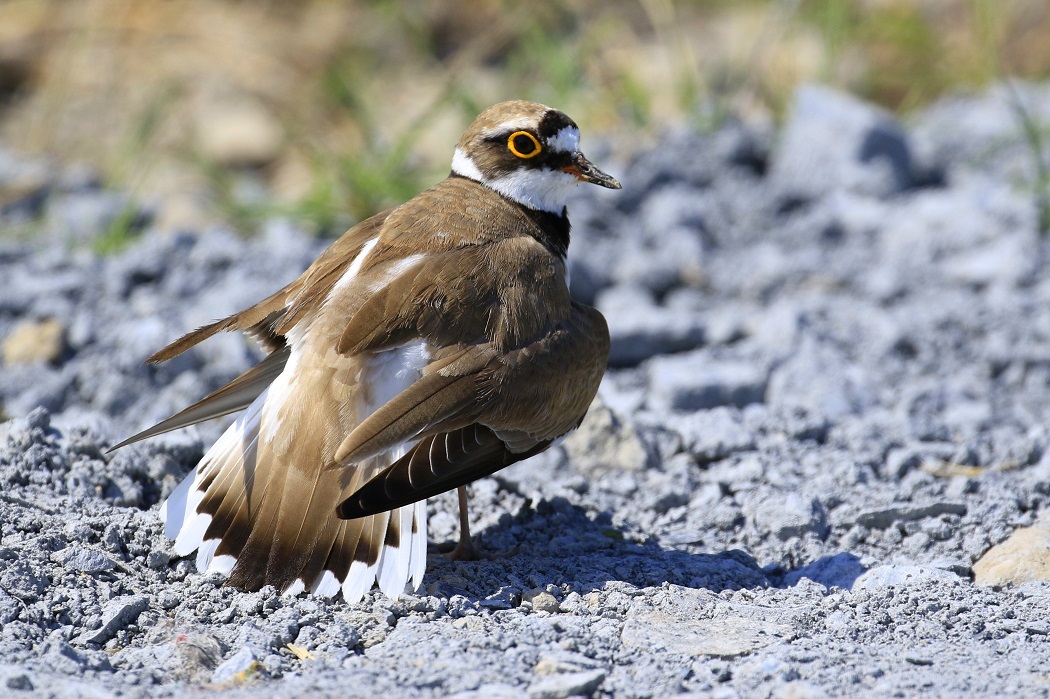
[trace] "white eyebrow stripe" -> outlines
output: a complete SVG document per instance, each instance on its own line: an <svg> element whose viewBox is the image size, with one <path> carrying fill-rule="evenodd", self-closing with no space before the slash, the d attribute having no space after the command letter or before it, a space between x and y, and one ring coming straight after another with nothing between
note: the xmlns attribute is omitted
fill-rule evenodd
<svg viewBox="0 0 1050 699"><path fill-rule="evenodd" d="M576 152L579 148L580 133L577 127L570 126L566 126L559 131L552 137L547 140L548 145L555 151L570 153Z"/></svg>
<svg viewBox="0 0 1050 699"><path fill-rule="evenodd" d="M521 130L531 130L535 125L535 120L527 117L517 117L503 122L494 128L485 131L484 136L490 137L510 131Z"/></svg>

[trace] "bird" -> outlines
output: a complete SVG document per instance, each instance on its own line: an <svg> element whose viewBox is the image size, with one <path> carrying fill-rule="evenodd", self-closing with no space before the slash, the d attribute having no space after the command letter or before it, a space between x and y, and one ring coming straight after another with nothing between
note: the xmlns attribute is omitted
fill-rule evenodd
<svg viewBox="0 0 1050 699"><path fill-rule="evenodd" d="M579 126L560 110L520 99L488 107L470 124L455 146L449 176L403 204L363 220L333 242L296 280L250 307L188 333L152 355L146 362L167 361L221 331L241 331L257 341L266 356L241 376L177 414L117 444L113 449L216 417L242 411L161 506L160 513L175 556L195 555L198 572L224 575L226 585L252 592L270 584L286 595L311 594L357 602L376 585L391 599L421 586L427 559L427 498L458 488L461 530L453 557L469 559L482 555L469 534L466 485L541 452L581 424L605 373L610 345L608 326L600 312L570 297L566 257L571 233L565 200L580 182L618 190L622 185L581 154Z"/></svg>

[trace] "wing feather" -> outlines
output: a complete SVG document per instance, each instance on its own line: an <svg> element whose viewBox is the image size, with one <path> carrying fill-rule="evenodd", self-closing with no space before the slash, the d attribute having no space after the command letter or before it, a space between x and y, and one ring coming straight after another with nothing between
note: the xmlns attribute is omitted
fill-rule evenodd
<svg viewBox="0 0 1050 699"><path fill-rule="evenodd" d="M355 463L387 450L396 445L447 424L452 420L468 423L477 418L482 404L478 403L477 376L453 377L432 374L424 377L383 406L360 424L345 438L336 453L335 460L337 464Z"/></svg>
<svg viewBox="0 0 1050 699"><path fill-rule="evenodd" d="M595 310L575 303L569 319L523 347L501 353L492 343L476 344L427 367L421 378L385 404L351 432L338 450L337 466L352 469L355 460L409 439L417 440L408 452L342 501L337 510L340 517L351 519L406 505L465 484L543 451L557 438L578 426L597 390L605 365L609 340L604 318ZM550 377L559 378L552 388Z"/></svg>
<svg viewBox="0 0 1050 699"><path fill-rule="evenodd" d="M553 440L539 440L527 451L516 453L509 450L503 440L487 427L475 423L454 431L433 435L419 442L403 457L376 476L339 505L336 513L343 519L355 519L411 504L469 483L543 451Z"/></svg>

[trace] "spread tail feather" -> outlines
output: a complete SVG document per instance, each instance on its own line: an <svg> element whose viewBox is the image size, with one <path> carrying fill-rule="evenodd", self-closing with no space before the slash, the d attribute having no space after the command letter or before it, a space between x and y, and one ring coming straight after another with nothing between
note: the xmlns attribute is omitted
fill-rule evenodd
<svg viewBox="0 0 1050 699"><path fill-rule="evenodd" d="M191 474L176 489L160 508L167 536L175 539L174 553L185 556L195 552L199 572L217 572L229 576L228 583L252 591L271 584L287 595L307 591L327 598L341 591L348 602L358 602L376 582L385 594L396 599L410 582L414 590L421 584L426 562L426 512L425 501L352 521L338 520L334 510L347 491L337 469L302 468L275 457L269 447L264 424L281 392L279 384L264 390L211 448ZM383 469L399 451L375 457L368 468L361 468L361 480Z"/></svg>

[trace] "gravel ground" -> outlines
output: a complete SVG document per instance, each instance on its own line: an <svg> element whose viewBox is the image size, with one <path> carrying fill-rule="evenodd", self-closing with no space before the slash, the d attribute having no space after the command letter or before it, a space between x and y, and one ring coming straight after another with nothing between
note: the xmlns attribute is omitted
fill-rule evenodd
<svg viewBox="0 0 1050 699"><path fill-rule="evenodd" d="M258 356L243 338L224 335L161 367L141 366L148 354L184 331L253 302L298 274L323 245L274 220L248 241L221 229L161 236L141 211L142 238L123 253L98 258L89 245L126 207L126 197L100 188L87 175L21 159L0 148L0 221L7 227L38 219L42 233L33 244L0 243L0 477L0 694L7 696L298 696L313 692L344 696L568 697L577 695L746 697L1046 695L1050 689L1050 523L1042 518L1050 486L1050 242L1038 233L1032 160L1005 89L942 102L904 124L850 97L812 86L799 91L790 120L776 133L732 121L711 133L675 131L632 161L618 164L592 145L591 157L623 180L622 193L581 190L574 204L573 289L607 314L613 334L612 366L583 428L561 447L473 485L471 517L487 548L518 550L500 560L460 564L432 554L422 590L394 602L374 591L361 603L232 591L171 554L155 509L221 431L221 420L107 454L105 447L195 400L240 373ZM457 536L454 497L430 501L431 541ZM1020 92L1035 117L1050 121L1050 87L1026 86Z"/></svg>

